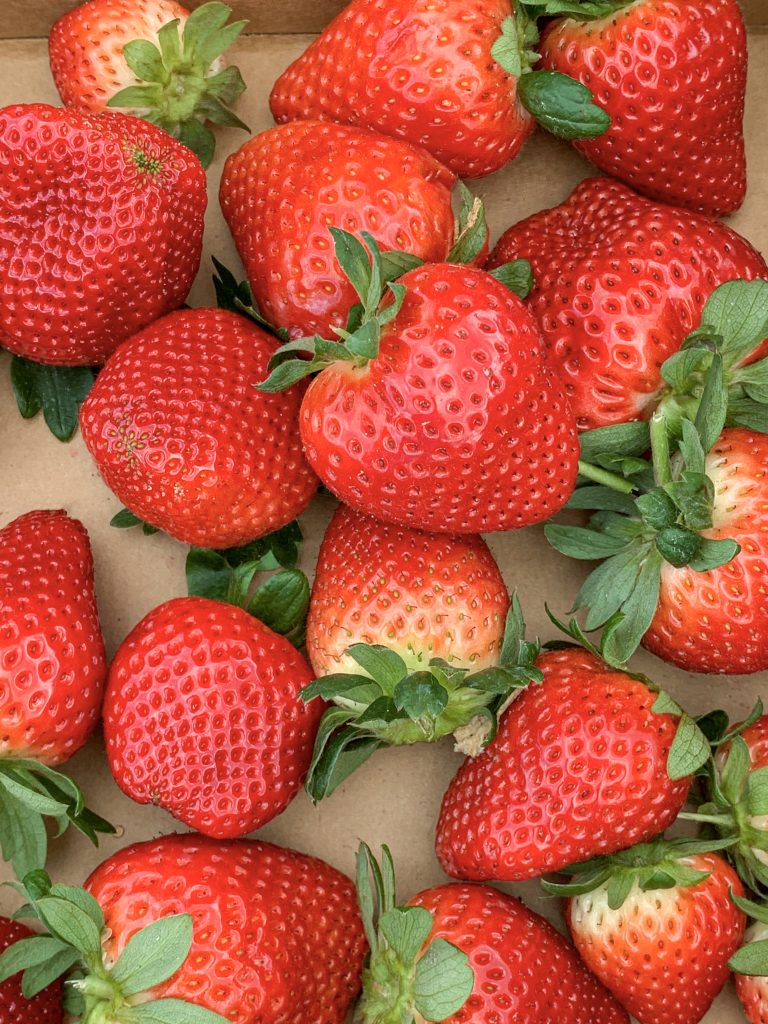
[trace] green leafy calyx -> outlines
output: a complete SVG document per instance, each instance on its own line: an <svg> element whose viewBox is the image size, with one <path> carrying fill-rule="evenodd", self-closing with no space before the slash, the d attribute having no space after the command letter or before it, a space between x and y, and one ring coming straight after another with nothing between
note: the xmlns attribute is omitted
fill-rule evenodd
<svg viewBox="0 0 768 1024"><path fill-rule="evenodd" d="M189 954L193 936L192 918L186 913L156 921L134 934L114 964L105 956L104 943L107 936L104 915L98 903L86 890L53 883L43 870L30 872L16 887L27 902L15 916L36 919L46 931L12 945L0 957L0 983L21 971L23 994L30 999L58 978L68 976L65 985L67 1011L83 1024L227 1024L223 1017L202 1007L176 999L147 999L146 993L171 978L183 965Z"/></svg>
<svg viewBox="0 0 768 1024"><path fill-rule="evenodd" d="M247 24L245 20L227 24L232 9L222 2L209 2L196 9L186 21L181 32L179 18L169 22L158 31L158 46L145 39L133 40L123 48L124 59L140 83L123 89L110 99L108 107L135 109L147 120L160 126L195 152L205 168L213 158L216 140L206 123L249 129L229 108L245 90L245 84L237 67L221 67L220 57L237 39Z"/></svg>
<svg viewBox="0 0 768 1024"><path fill-rule="evenodd" d="M25 419L32 418L42 411L46 426L57 439L63 442L70 441L77 427L79 410L95 382L95 372L87 366L65 367L40 364L18 356L13 356L10 366L12 388L20 414Z"/></svg>
<svg viewBox="0 0 768 1024"><path fill-rule="evenodd" d="M464 1006L474 987L474 976L466 954L451 943L441 938L430 939L434 923L432 914L420 906L396 906L395 876L392 858L387 846L383 848L380 867L368 846L362 843L357 858L357 888L361 914L370 949L370 957L363 975L363 993L356 1018L362 1024L399 1024L419 1018L432 1022L444 1021L455 1014Z"/></svg>
<svg viewBox="0 0 768 1024"><path fill-rule="evenodd" d="M495 736L497 718L513 695L532 681L540 681L543 675L535 665L540 645L525 640L525 627L518 599L513 596L498 665L474 672L435 657L413 671L399 653L382 645L353 644L347 652L360 668L360 673L341 673L323 676L304 689L301 697L306 701L321 698L333 705L325 712L318 733L305 789L314 801L325 798L379 747L436 741L453 733L462 752L475 754Z"/></svg>

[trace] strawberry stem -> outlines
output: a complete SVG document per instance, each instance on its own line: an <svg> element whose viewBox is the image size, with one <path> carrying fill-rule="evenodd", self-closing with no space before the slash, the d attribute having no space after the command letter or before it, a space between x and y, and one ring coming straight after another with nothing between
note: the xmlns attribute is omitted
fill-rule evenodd
<svg viewBox="0 0 768 1024"><path fill-rule="evenodd" d="M634 489L634 484L630 481L616 474L610 472L592 464L579 460L578 466L579 474L583 477L599 484L606 486L615 491L626 494L631 494Z"/></svg>
<svg viewBox="0 0 768 1024"><path fill-rule="evenodd" d="M669 437L666 418L662 409L656 409L650 421L650 434L654 477L657 485L662 487L672 483L672 474L670 462L670 450Z"/></svg>

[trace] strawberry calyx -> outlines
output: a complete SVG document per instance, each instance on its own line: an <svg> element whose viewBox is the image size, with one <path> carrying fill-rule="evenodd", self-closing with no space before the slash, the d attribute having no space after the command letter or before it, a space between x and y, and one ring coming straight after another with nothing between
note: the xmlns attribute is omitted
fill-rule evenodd
<svg viewBox="0 0 768 1024"><path fill-rule="evenodd" d="M474 672L437 658L409 664L398 652L381 645L354 644L346 651L360 667L361 673L339 673L321 677L302 690L301 697L305 702L320 698L331 704L321 720L305 788L315 803L327 796L379 748L435 741L453 733L460 751L475 755L495 737L498 718L514 695L533 681L540 682L544 676L534 664L539 653L539 643L525 641L525 625L518 598L513 594L498 665Z"/></svg>
<svg viewBox="0 0 768 1024"><path fill-rule="evenodd" d="M99 834L115 834L116 830L109 822L87 808L83 792L71 778L31 758L2 756L0 760L0 848L4 860L11 862L17 876L22 877L32 871L40 868L46 863L48 842L45 818L52 818L57 826L56 836L62 835L71 825L98 847Z"/></svg>
<svg viewBox="0 0 768 1024"><path fill-rule="evenodd" d="M382 863L380 867L366 843L361 843L357 856L357 890L362 919L370 949L369 957L363 973L363 993L355 1013L355 1024L400 1024L417 1019L443 1021L453 1016L464 1006L474 987L474 974L469 964L467 955L445 939L439 938L429 941L434 922L432 913L421 907L396 905L395 874L391 853L385 845L382 849Z"/></svg>
<svg viewBox="0 0 768 1024"><path fill-rule="evenodd" d="M46 426L59 441L66 442L72 438L77 428L80 406L85 400L95 380L95 370L87 366L66 367L39 363L13 354L10 365L11 384L19 412L24 419L32 418L42 411Z"/></svg>
<svg viewBox="0 0 768 1024"><path fill-rule="evenodd" d="M237 548L215 550L190 547L185 566L189 596L200 596L241 607L298 648L304 645L306 621L310 597L310 586L306 575L298 566L300 546L303 538L299 522L294 521L272 533ZM264 582L258 583L256 578L263 572L272 573Z"/></svg>
<svg viewBox="0 0 768 1024"><path fill-rule="evenodd" d="M249 130L247 125L228 108L247 88L239 71L233 66L221 68L219 57L236 41L248 22L239 21L226 25L232 9L221 2L208 2L192 12L180 32L180 19L175 19L158 30L158 46L145 39L132 40L123 47L123 58L142 84L129 86L113 96L108 103L109 108L129 108L138 112L146 120L159 126L186 145L197 155L204 167L209 166L215 150L215 138L205 122Z"/></svg>
<svg viewBox="0 0 768 1024"><path fill-rule="evenodd" d="M248 280L238 281L233 273L215 257L211 257L214 267L213 281L218 308L238 313L251 320L264 330L272 334L283 343L289 341L289 333L283 328L276 327L264 318L257 306Z"/></svg>
<svg viewBox="0 0 768 1024"><path fill-rule="evenodd" d="M735 843L734 839L704 840L681 838L666 839L662 837L647 843L641 844L608 856L602 856L571 866L561 873L571 875L574 881L566 882L541 881L542 888L549 894L569 898L604 889L610 910L619 910L633 891L648 891L694 886L705 880L712 872L697 870L684 862L691 856L727 849Z"/></svg>
<svg viewBox="0 0 768 1024"><path fill-rule="evenodd" d="M768 904L755 902L737 895L731 889L730 894L731 901L756 923L747 931L745 944L730 958L728 967L737 974L768 977Z"/></svg>
<svg viewBox="0 0 768 1024"><path fill-rule="evenodd" d="M332 226L328 229L333 237L336 259L361 300L350 311L345 328L333 328L339 340L328 340L316 335L288 342L275 352L269 364L270 375L256 387L269 393L285 390L303 379L336 363L345 363L352 369L361 371L378 355L382 329L399 314L407 289L397 280L404 274L423 265L424 261L412 254L392 250L382 251L370 232L362 231L359 237ZM485 238L484 216L480 219L473 201L465 226L460 228L452 254L465 260L469 254L479 252ZM517 260L491 271L491 275L524 299L532 285L532 273L529 261Z"/></svg>
<svg viewBox="0 0 768 1024"><path fill-rule="evenodd" d="M516 79L518 101L550 133L565 139L593 138L602 135L610 128L611 120L607 112L597 105L590 90L575 79L559 72L533 69L541 57L535 48L539 43L538 19L551 13L547 8L556 5L556 0L540 3L529 0L514 0L514 14L503 21L501 34L491 49L491 55L500 67ZM616 9L616 3L595 1L587 6L608 13ZM570 4L580 9L582 5Z"/></svg>
<svg viewBox="0 0 768 1024"><path fill-rule="evenodd" d="M58 978L65 976L65 1009L83 1024L216 1024L226 1024L226 1019L213 1011L179 999L153 999L147 994L174 975L186 961L192 945L193 925L190 914L179 914L155 921L133 935L116 961L112 962L103 945L110 936L100 904L84 889L52 883L45 871L37 870L26 875L21 883L10 883L26 901L14 917L35 919L45 927L45 932L19 941L6 949L0 957L0 983L22 971L22 992L26 998L32 998Z"/></svg>

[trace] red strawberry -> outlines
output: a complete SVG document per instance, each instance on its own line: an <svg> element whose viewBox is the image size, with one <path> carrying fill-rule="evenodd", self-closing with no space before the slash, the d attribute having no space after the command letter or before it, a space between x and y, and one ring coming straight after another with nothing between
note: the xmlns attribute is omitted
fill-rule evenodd
<svg viewBox="0 0 768 1024"><path fill-rule="evenodd" d="M276 345L272 337L240 315L217 309L177 310L129 340L110 358L81 410L81 429L86 443L109 487L135 515L181 540L200 547L224 548L239 545L284 526L307 506L318 484L302 453L296 421L302 390L278 398L257 392L253 385L263 378Z"/></svg>
<svg viewBox="0 0 768 1024"><path fill-rule="evenodd" d="M20 975L13 975L0 984L0 1023L5 1024L63 1024L62 986L60 982L55 982L30 999L25 998L22 992ZM0 917L0 953L19 941L30 938L35 934L22 924L4 917Z"/></svg>
<svg viewBox="0 0 768 1024"><path fill-rule="evenodd" d="M768 598L763 581L768 573L768 435L740 428L726 428L706 459L706 472L714 486L713 527L701 531L704 537L714 540L730 539L738 543L742 550L730 562L705 572L697 572L690 566L676 567L666 562L662 569L657 611L642 644L660 657L689 671L732 674L756 672L768 668Z"/></svg>
<svg viewBox="0 0 768 1024"><path fill-rule="evenodd" d="M738 0L638 0L620 5L605 3L606 15L596 20L581 20L572 4L568 17L550 22L541 39L542 68L568 73L589 88L611 119L611 128L598 138L577 141L574 145L596 165L653 198L714 214L726 214L740 207L747 189L743 129L747 64L746 34Z"/></svg>
<svg viewBox="0 0 768 1024"><path fill-rule="evenodd" d="M109 765L118 784L136 802L159 804L184 823L213 838L236 838L255 830L282 812L301 787L308 769L323 704L305 704L298 699L299 691L313 680L309 665L290 643L241 608L199 597L169 600L146 615L122 643L111 665L104 707L104 728Z"/></svg>
<svg viewBox="0 0 768 1024"><path fill-rule="evenodd" d="M307 626L307 650L316 675L359 670L346 651L354 643L385 645L398 653L411 670L425 667L431 658L442 658L450 664L475 671L498 663L509 600L502 576L484 540L474 536L456 537L429 533L386 524L342 506L336 512L324 536L316 568Z"/></svg>
<svg viewBox="0 0 768 1024"><path fill-rule="evenodd" d="M395 907L392 859L385 846L383 871L374 874L377 900L370 892L364 869L374 860L366 846L358 860L358 887L371 949L371 962L364 974L364 989L359 1016L365 1024L399 1020L440 1020L448 1024L492 1024L503 1021L532 1024L630 1024L626 1012L585 967L574 950L548 922L516 899L486 886L449 884L421 891L404 906ZM401 1013L395 1018L393 1007Z"/></svg>
<svg viewBox="0 0 768 1024"><path fill-rule="evenodd" d="M106 671L105 654L94 595L92 554L85 527L62 511L34 511L20 517L0 531L0 756L32 758L46 765L60 765L82 747L98 723Z"/></svg>
<svg viewBox="0 0 768 1024"><path fill-rule="evenodd" d="M731 958L729 966L734 973L736 993L742 1005L749 1024L768 1024L768 960L766 956L768 933L768 906L764 903L757 904L749 900L736 897L736 904L755 921L745 933L745 945Z"/></svg>
<svg viewBox="0 0 768 1024"><path fill-rule="evenodd" d="M309 121L272 129L255 136L226 161L220 189L221 206L237 245L257 304L267 320L296 337L315 334L333 338L333 327L343 327L357 296L335 261L329 227L334 226L356 233L368 230L384 250L404 250L428 261L445 260L453 242L454 225L450 196L456 177L421 149L360 129Z"/></svg>
<svg viewBox="0 0 768 1024"><path fill-rule="evenodd" d="M133 108L192 148L206 167L213 155L214 141L205 121L247 128L227 107L244 91L245 85L237 68L224 68L219 56L238 36L247 23L243 21L224 27L231 10L223 4L206 3L193 14L174 0L89 0L61 16L52 28L48 43L52 75L65 106L96 113L107 107Z"/></svg>
<svg viewBox="0 0 768 1024"><path fill-rule="evenodd" d="M576 947L584 962L640 1024L699 1024L730 976L728 961L742 943L746 916L730 899L730 892L741 897L743 888L734 870L717 854L705 851L707 843L684 840L661 840L581 868L572 887L576 894L568 900L567 920ZM567 892L572 886L547 886L550 892Z"/></svg>
<svg viewBox="0 0 768 1024"><path fill-rule="evenodd" d="M452 876L472 880L520 880L551 872L598 854L606 854L652 838L675 820L687 797L694 765L671 754L678 724L671 714L653 710L658 697L642 681L612 670L593 655L579 648L542 654L537 663L545 675L542 684L530 684L500 719L498 734L478 756L466 760L446 791L437 827L436 852L445 871Z"/></svg>
<svg viewBox="0 0 768 1024"><path fill-rule="evenodd" d="M328 488L351 507L385 521L442 532L473 533L516 528L547 519L565 504L576 480L578 453L575 424L560 383L546 362L536 326L520 300L497 279L477 269L448 264L431 264L408 272L391 288L396 300L379 308L369 300L359 328L341 344L307 340L312 362L293 358L293 348L277 354L273 374L261 388L273 390L285 387L312 370L326 368L311 382L301 403L300 428L308 460ZM337 255L350 264L361 294L370 293L370 279L362 280L366 251L352 236L337 231ZM369 235L376 276L382 277L381 257Z"/></svg>
<svg viewBox="0 0 768 1024"><path fill-rule="evenodd" d="M141 1005L142 1019L201 1024L342 1024L360 985L365 940L351 880L322 861L291 850L256 841L218 842L191 835L173 835L124 848L96 869L86 884L88 891L45 885L38 876L27 890L32 902L42 909L53 937L60 939L86 977L78 986L96 1019L112 1020L115 1009L127 1022L129 1007Z"/></svg>
<svg viewBox="0 0 768 1024"><path fill-rule="evenodd" d="M188 150L157 127L118 113L87 114L32 103L0 109L0 346L43 364L76 365L102 363L121 341L184 302L199 267L206 200L206 179L200 163Z"/></svg>
<svg viewBox="0 0 768 1024"><path fill-rule="evenodd" d="M424 147L461 177L479 177L495 171L515 157L535 125L533 118L518 101L516 80L493 59L492 50L512 12L509 0L475 0L469 4L456 0L353 0L276 82L269 101L275 120L280 123L299 118L318 118L369 127Z"/></svg>
<svg viewBox="0 0 768 1024"><path fill-rule="evenodd" d="M487 265L492 268L524 256L533 266L535 285L527 302L561 368L580 429L588 429L650 416L664 386L660 368L700 322L704 304L718 285L735 278L750 279L768 277L768 268L759 253L736 233L712 220L646 200L622 185L602 177L581 182L561 205L535 214L510 228L500 239Z"/></svg>

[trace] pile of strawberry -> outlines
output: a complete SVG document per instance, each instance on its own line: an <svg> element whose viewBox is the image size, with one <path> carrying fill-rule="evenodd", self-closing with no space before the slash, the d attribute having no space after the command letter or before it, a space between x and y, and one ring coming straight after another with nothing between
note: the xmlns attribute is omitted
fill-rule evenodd
<svg viewBox="0 0 768 1024"><path fill-rule="evenodd" d="M33 928L0 918L0 1023L160 1024L343 1024L353 1006L362 1024L628 1024L697 1024L732 974L749 1022L768 1024L768 719L760 701L738 725L717 709L695 719L629 662L639 646L690 672L727 675L768 670L768 266L750 243L715 218L738 209L747 189L742 126L747 65L745 29L735 0L354 0L276 81L269 100L276 123L226 158L218 194L248 281L216 262L216 309L184 306L200 265L214 124L248 129L232 110L246 83L221 57L246 26L218 1L189 12L174 0L90 0L61 17L50 33L50 64L64 107L25 103L0 109L0 345L12 352L11 379L22 416L43 412L55 436L67 441L78 427L103 480L125 507L112 525L162 531L186 545L188 593L161 604L136 624L107 663L95 598L87 530L63 511L32 511L0 529L0 847ZM465 758L438 810L435 856L452 881L397 904L393 858L360 845L355 883L317 858L246 837L281 813L302 788L318 803L379 749L452 737ZM93 841L114 830L60 769L102 722L110 773L134 802L161 806L190 830L127 847L103 862L81 889L53 882L46 871L48 840L71 826ZM537 121L612 176L585 179L561 204L510 227L490 252L485 210L461 180L490 174L514 160ZM567 624L550 613L557 640L526 639L522 610L480 534L540 525L563 556L600 563L585 579ZM322 486L340 501L321 547L312 586L299 568L300 514ZM572 944L521 902L486 883L536 879L563 904Z"/></svg>

